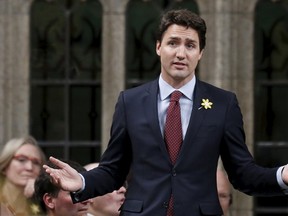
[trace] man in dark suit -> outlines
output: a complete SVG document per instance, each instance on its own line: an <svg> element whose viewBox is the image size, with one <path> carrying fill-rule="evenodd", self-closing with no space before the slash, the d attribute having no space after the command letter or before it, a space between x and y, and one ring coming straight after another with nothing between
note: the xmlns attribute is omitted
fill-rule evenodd
<svg viewBox="0 0 288 216"><path fill-rule="evenodd" d="M264 168L256 165L246 146L241 112L235 94L215 87L196 78L195 69L202 56L205 45L206 24L203 19L187 10L173 10L167 12L161 20L156 48L161 62L161 73L158 79L138 87L121 92L116 105L111 131L111 137L107 149L102 157L99 167L90 171L79 174L66 164L52 157L49 159L62 169L56 170L44 165L45 170L52 176L53 181L64 189L72 192L71 196L76 202L107 193L119 188L124 182L128 173L130 173L130 179L125 201L121 208L121 216L160 216L171 215L180 216L223 215L217 194L216 179L216 173L219 156L221 157L230 181L236 189L251 195L283 195L288 181L288 170L286 166L274 168ZM181 92L180 99L171 99L180 109L181 119L179 113L172 118L172 124L166 123L166 117L171 95L175 90ZM175 126L180 117L181 122L179 126L168 132L169 128ZM176 149L169 151L179 144L180 151ZM170 133L174 133L171 143L169 136ZM174 141L180 136L181 142ZM177 132L179 128L183 131Z"/></svg>

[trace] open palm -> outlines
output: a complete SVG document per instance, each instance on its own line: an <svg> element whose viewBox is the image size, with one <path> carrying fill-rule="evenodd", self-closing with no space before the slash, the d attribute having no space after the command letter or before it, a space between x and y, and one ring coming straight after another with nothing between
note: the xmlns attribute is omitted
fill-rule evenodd
<svg viewBox="0 0 288 216"><path fill-rule="evenodd" d="M78 172L73 168L66 163L59 160L53 157L50 157L49 160L56 166L60 168L56 169L58 168L53 168L47 165L43 165L43 167L47 173L51 176L53 183L59 186L64 190L68 191L73 192L77 191L81 189L83 184L82 180Z"/></svg>

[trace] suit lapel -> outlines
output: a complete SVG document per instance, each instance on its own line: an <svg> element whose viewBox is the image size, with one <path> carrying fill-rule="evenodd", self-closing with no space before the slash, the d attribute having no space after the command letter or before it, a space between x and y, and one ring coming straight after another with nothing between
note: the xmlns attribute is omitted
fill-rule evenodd
<svg viewBox="0 0 288 216"><path fill-rule="evenodd" d="M193 107L192 112L189 123L184 140L182 146L178 159L181 158L182 152L185 152L185 148L191 148L191 140L195 137L197 133L199 128L201 125L206 114L205 109L201 107L202 99L205 99L209 98L207 93L205 87L202 82L197 79L197 81L195 87L193 99Z"/></svg>
<svg viewBox="0 0 288 216"><path fill-rule="evenodd" d="M151 84L147 89L147 96L145 99L144 104L147 109L145 109L145 115L150 125L151 129L155 136L161 150L169 162L170 160L169 155L167 149L166 150L166 145L162 136L159 122L158 113L158 103L157 105L159 88L158 79L154 80L156 81L151 82Z"/></svg>

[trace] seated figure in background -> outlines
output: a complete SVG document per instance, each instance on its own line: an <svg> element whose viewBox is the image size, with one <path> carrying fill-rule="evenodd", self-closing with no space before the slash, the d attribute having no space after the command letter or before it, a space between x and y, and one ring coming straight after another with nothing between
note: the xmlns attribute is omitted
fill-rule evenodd
<svg viewBox="0 0 288 216"><path fill-rule="evenodd" d="M75 204L73 204L69 191L62 190L51 182L50 176L43 169L39 176L35 182L35 200L37 200L40 205L43 212L48 216L87 216L88 207L91 202L91 199L86 200ZM85 168L78 163L73 161L67 161L65 162L79 172L85 171ZM57 167L48 161L48 165L53 167L57 169Z"/></svg>
<svg viewBox="0 0 288 216"><path fill-rule="evenodd" d="M126 189L123 185L119 190L116 190L111 193L109 193L105 195L96 197L92 199L92 202L90 206L89 205L88 215L93 216L119 216L120 212L119 210L124 201L125 197ZM90 163L92 164L88 164L85 166L86 170L90 170L98 166L100 164L96 163Z"/></svg>
<svg viewBox="0 0 288 216"><path fill-rule="evenodd" d="M218 195L221 207L223 211L223 215L225 216L228 214L230 206L231 206L232 202L232 192L231 185L226 174L223 170L219 169L217 171L217 185Z"/></svg>

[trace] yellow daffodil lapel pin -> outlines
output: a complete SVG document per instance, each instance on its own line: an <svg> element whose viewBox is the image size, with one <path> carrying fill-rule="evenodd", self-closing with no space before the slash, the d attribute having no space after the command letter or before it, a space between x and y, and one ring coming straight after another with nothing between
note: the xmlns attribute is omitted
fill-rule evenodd
<svg viewBox="0 0 288 216"><path fill-rule="evenodd" d="M208 100L210 99L202 99L201 107L199 107L199 110L203 108L204 107L206 109L211 109L213 104L213 103Z"/></svg>

